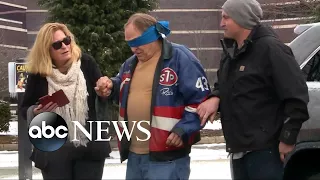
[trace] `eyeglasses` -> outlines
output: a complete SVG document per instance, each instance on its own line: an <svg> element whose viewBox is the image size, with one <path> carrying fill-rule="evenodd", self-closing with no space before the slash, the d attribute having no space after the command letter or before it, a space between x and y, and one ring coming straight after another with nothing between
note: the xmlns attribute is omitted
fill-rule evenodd
<svg viewBox="0 0 320 180"><path fill-rule="evenodd" d="M57 41L53 43L52 42L52 47L56 50L58 50L62 47L62 43L66 44L64 45L69 45L71 43L71 39L70 36L65 37L62 41Z"/></svg>

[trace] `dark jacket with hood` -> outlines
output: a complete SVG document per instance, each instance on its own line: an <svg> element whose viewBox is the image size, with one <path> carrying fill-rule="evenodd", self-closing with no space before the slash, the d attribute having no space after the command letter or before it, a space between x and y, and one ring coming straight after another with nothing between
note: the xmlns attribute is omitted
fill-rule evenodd
<svg viewBox="0 0 320 180"><path fill-rule="evenodd" d="M232 153L263 149L275 145L280 141L290 145L294 144L302 124L305 121L309 118L307 106L309 99L307 86L299 67L290 48L280 41L270 26L258 25L253 30L240 49L237 48L236 42L229 40L221 40L224 52L217 75L218 79L211 95L220 97L220 105L219 109L221 117L222 126L226 142L227 151Z"/></svg>

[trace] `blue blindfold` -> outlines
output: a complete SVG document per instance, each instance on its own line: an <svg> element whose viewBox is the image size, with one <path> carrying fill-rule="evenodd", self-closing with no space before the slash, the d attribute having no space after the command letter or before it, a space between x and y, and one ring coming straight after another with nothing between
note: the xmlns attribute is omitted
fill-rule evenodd
<svg viewBox="0 0 320 180"><path fill-rule="evenodd" d="M130 47L136 47L140 46L153 42L157 40L161 37L163 38L170 34L169 23L168 21L158 21L156 24L150 27L145 31L144 31L142 35L132 40L128 41L127 42Z"/></svg>

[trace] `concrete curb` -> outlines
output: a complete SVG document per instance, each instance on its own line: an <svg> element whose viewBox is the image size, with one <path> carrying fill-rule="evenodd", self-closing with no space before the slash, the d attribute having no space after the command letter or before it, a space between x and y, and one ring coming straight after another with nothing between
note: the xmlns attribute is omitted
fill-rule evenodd
<svg viewBox="0 0 320 180"><path fill-rule="evenodd" d="M0 144L0 151L18 151L18 144Z"/></svg>
<svg viewBox="0 0 320 180"><path fill-rule="evenodd" d="M225 143L225 141L224 136L214 136L212 137L201 137L201 141L196 144L212 144Z"/></svg>
<svg viewBox="0 0 320 180"><path fill-rule="evenodd" d="M197 143L198 145L201 144L212 144L225 143L225 140L223 136L216 136L212 137L201 137L201 141ZM0 151L18 151L18 144L0 144ZM112 142L111 140L110 144L112 149L117 149L117 142Z"/></svg>

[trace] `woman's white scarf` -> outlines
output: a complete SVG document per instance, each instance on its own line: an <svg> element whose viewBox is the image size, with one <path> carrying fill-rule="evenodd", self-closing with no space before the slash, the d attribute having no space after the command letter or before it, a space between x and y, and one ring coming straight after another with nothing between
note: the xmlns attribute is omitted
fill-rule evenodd
<svg viewBox="0 0 320 180"><path fill-rule="evenodd" d="M74 62L66 74L61 73L58 69L53 68L53 72L51 76L47 76L48 86L48 91L50 96L55 92L61 89L63 90L70 102L70 103L62 107L58 107L54 112L58 114L66 121L68 128L68 136L70 141L77 147L81 145L85 146L89 141L87 137L77 128L76 137L77 141L71 141L74 140L74 129L75 125L70 121L77 121L83 126L85 126L86 121L88 117L88 110L87 99L88 95L86 83L82 70L80 68L81 64L81 60L76 61L78 62Z"/></svg>

